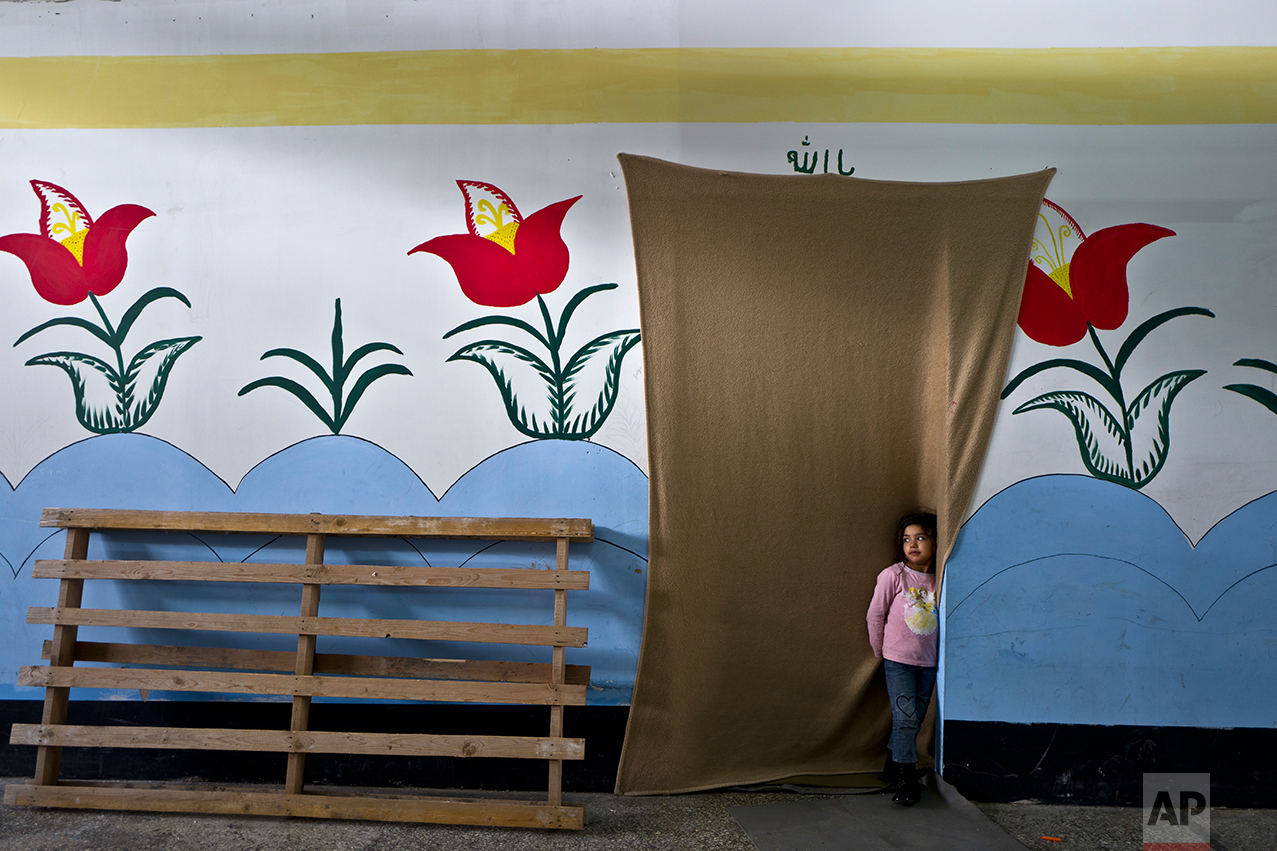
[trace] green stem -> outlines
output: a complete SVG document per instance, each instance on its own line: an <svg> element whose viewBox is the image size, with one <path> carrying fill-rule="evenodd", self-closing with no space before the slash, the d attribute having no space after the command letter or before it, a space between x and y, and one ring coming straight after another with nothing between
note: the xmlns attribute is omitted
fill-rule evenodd
<svg viewBox="0 0 1277 851"><path fill-rule="evenodd" d="M342 413L342 397L345 377L343 360L344 356L344 346L341 304L339 298L335 300L333 329L331 339L333 366L331 374L333 380L330 389L333 407L332 420L338 424L338 431L343 423L345 418Z"/></svg>
<svg viewBox="0 0 1277 851"><path fill-rule="evenodd" d="M111 341L111 345L116 356L119 381L114 388L117 398L121 420L121 425L127 429L126 417L128 408L128 401L125 397L126 389L125 366L123 361L122 348L123 340L117 338L117 331L107 316L96 295L90 291L88 296L103 322L104 328Z"/></svg>
<svg viewBox="0 0 1277 851"><path fill-rule="evenodd" d="M103 322L105 329L114 342L113 343L118 352L121 341L115 340L116 331L100 304L99 300L94 293L90 292L89 297L93 305L96 309Z"/></svg>
<svg viewBox="0 0 1277 851"><path fill-rule="evenodd" d="M1088 333L1095 347L1102 358L1109 373L1116 381L1120 378L1117 375L1112 361L1107 354L1100 341L1093 326L1088 323Z"/></svg>
<svg viewBox="0 0 1277 851"><path fill-rule="evenodd" d="M538 293L537 300L545 323L552 362L552 368L554 379L554 385L551 391L551 400L556 431L561 434L567 419L567 414L564 396L565 392L559 352L561 341L561 335L565 332L566 328L561 328L556 332L551 316L542 296Z"/></svg>
<svg viewBox="0 0 1277 851"><path fill-rule="evenodd" d="M1125 404L1123 391L1120 382L1120 375L1103 347L1093 326L1088 323L1088 332L1093 343L1104 362L1112 379L1112 386L1108 388L1117 403L1122 415L1122 433L1121 438L1125 455L1127 476L1134 481L1133 452L1131 434L1133 425L1130 420L1129 413Z"/></svg>

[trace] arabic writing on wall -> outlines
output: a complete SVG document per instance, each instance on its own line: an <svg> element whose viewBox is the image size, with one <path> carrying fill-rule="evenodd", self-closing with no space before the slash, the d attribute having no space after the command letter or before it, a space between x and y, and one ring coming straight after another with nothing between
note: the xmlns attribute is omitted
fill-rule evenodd
<svg viewBox="0 0 1277 851"><path fill-rule="evenodd" d="M787 161L792 165L795 172L799 173L814 174L817 166L821 164L821 156L819 151L802 151L802 162L799 164L799 150L792 150L787 153ZM839 148L837 155L836 168L838 175L849 176L853 174L855 170L854 166L844 170L843 165L843 149ZM828 174L830 162L830 149L825 149L823 153L823 173ZM801 144L802 148L810 146L809 136L805 136Z"/></svg>

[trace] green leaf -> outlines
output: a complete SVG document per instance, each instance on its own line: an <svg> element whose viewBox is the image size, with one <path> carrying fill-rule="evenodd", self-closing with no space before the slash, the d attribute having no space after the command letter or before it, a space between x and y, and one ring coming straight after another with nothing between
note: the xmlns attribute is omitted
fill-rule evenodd
<svg viewBox="0 0 1277 851"><path fill-rule="evenodd" d="M1115 399L1122 398L1120 384L1108 374L1091 364L1073 359L1058 358L1041 362L1025 369L1012 379L1002 391L1000 398L1005 399L1027 379L1049 369L1059 367L1073 369L1084 374L1096 381Z"/></svg>
<svg viewBox="0 0 1277 851"><path fill-rule="evenodd" d="M518 328L527 332L549 349L550 343L547 338L527 322L516 318L499 315L491 315L466 322L454 328L443 335L442 339L447 339L459 333L476 328L492 325L505 325Z"/></svg>
<svg viewBox="0 0 1277 851"><path fill-rule="evenodd" d="M479 358L488 358L492 355L507 355L532 366L546 382L552 384L554 380L554 374L551 368L540 358L524 348L498 340L484 340L463 347L446 360L450 362L456 360L468 360L478 363L484 363Z"/></svg>
<svg viewBox="0 0 1277 851"><path fill-rule="evenodd" d="M46 322L27 331L18 338L13 345L15 347L36 334L51 327L60 326L71 326L84 328L110 347L114 345L109 333L100 327L82 318L74 317L61 317Z"/></svg>
<svg viewBox="0 0 1277 851"><path fill-rule="evenodd" d="M296 381L283 377L273 376L256 380L241 388L237 395L242 396L253 390L263 387L270 386L278 387L291 393L310 409L333 434L339 433L339 429L333 419L308 390Z"/></svg>
<svg viewBox="0 0 1277 851"><path fill-rule="evenodd" d="M639 329L627 329L612 332L599 336L582 347L570 358L564 369L563 376L565 380L570 379L575 376L594 354L605 347L623 344L626 352L641 339Z"/></svg>
<svg viewBox="0 0 1277 851"><path fill-rule="evenodd" d="M563 436L572 439L587 439L596 433L612 410L619 392L620 372L624 356L642 339L638 329L627 329L604 334L588 343L574 354L564 369L564 383L575 391L581 369L600 351L608 351L608 359L602 372L602 383L598 391L595 404L586 412L579 414L569 423L565 424Z"/></svg>
<svg viewBox="0 0 1277 851"><path fill-rule="evenodd" d="M132 326L145 307L157 300L164 298L176 298L190 309L191 305L190 301L180 292L170 287L158 287L150 290L137 299L124 315L116 331L116 341L113 345L122 345Z"/></svg>
<svg viewBox="0 0 1277 851"><path fill-rule="evenodd" d="M560 343L566 331L568 322L575 311L584 300L594 293L615 289L619 286L615 283L605 283L584 288L573 296L569 301L561 314L558 334Z"/></svg>
<svg viewBox="0 0 1277 851"><path fill-rule="evenodd" d="M343 368L344 354L343 333L341 303L340 298L336 298L334 308L334 322L331 337L332 361L333 368L332 377L332 386L336 388L333 392L333 399L335 408L340 405L339 393L347 374Z"/></svg>
<svg viewBox="0 0 1277 851"><path fill-rule="evenodd" d="M275 386L290 392L307 406L334 435L340 433L358 401L373 382L387 375L413 375L406 367L396 364L380 365L369 370L360 377L351 391L343 397L346 382L358 362L370 354L386 350L402 356L402 351L394 345L384 342L369 343L357 348L347 359L344 354L344 331L341 298L334 300L334 318L330 339L333 369L331 376L316 359L294 348L276 348L262 354L262 360L272 357L285 357L300 363L320 379L331 398L331 412L323 408L313 394L296 381L278 376L261 379L247 385L239 391L240 397L258 387Z"/></svg>
<svg viewBox="0 0 1277 851"><path fill-rule="evenodd" d="M1125 457L1116 462L1107 456L1101 444L1100 435L1106 434L1117 442L1124 450L1129 440L1121 424L1103 404L1088 394L1078 391L1057 391L1039 396L1015 409L1013 414L1042 409L1052 409L1063 413L1073 425L1082 462L1088 471L1095 477L1129 487L1135 487L1125 466Z"/></svg>
<svg viewBox="0 0 1277 851"><path fill-rule="evenodd" d="M1123 367L1138 345L1150 333L1161 325L1179 316L1194 315L1200 315L1214 318L1215 314L1207 309L1196 307L1182 307L1163 312L1145 321L1135 328L1120 348L1114 364L1114 373L1120 376Z"/></svg>
<svg viewBox="0 0 1277 851"><path fill-rule="evenodd" d="M121 397L127 431L133 431L146 423L154 413L160 402L172 368L179 357L203 338L196 336L163 340L150 344L135 355L126 371L124 392ZM136 384L144 367L153 371L147 392L140 401L134 401Z"/></svg>
<svg viewBox="0 0 1277 851"><path fill-rule="evenodd" d="M1132 473L1135 488L1139 489L1150 482L1161 470L1169 453L1170 445L1169 419L1170 409L1174 399L1185 386L1205 374L1205 370L1182 370L1165 374L1148 385L1131 403L1126 414L1127 425L1131 443ZM1157 414L1152 428L1138 429L1142 414L1147 411L1153 411Z"/></svg>
<svg viewBox="0 0 1277 851"><path fill-rule="evenodd" d="M343 428L356 404L370 385L380 378L389 375L401 375L412 376L411 371L405 366L398 364L385 364L374 367L362 374L346 398L343 409L336 422L338 432Z"/></svg>
<svg viewBox="0 0 1277 851"><path fill-rule="evenodd" d="M1277 415L1277 395L1266 388L1250 384L1226 384L1223 389L1235 392L1252 399L1265 407Z"/></svg>
<svg viewBox="0 0 1277 851"><path fill-rule="evenodd" d="M1277 364L1266 360L1250 358L1245 358L1237 360L1233 365L1237 366L1252 367L1262 369L1270 372L1277 373Z"/></svg>
<svg viewBox="0 0 1277 851"><path fill-rule="evenodd" d="M357 362L370 354L380 351L389 351L402 356L403 352L398 348L391 344L383 342L376 342L365 344L352 353L343 366L343 379L351 374L353 368Z"/></svg>
<svg viewBox="0 0 1277 851"><path fill-rule="evenodd" d="M1160 417L1169 411L1170 402L1188 383L1205 374L1205 370L1176 370L1159 377L1142 390L1129 406L1127 413L1128 427L1134 427L1140 416L1147 409L1156 406Z"/></svg>
<svg viewBox="0 0 1277 851"><path fill-rule="evenodd" d="M71 380L75 403L76 416L81 425L94 434L109 434L127 431L124 413L118 401L123 390L123 380L114 367L93 356L72 352L53 352L34 357L26 362L27 366L42 365L55 366L63 370Z"/></svg>
<svg viewBox="0 0 1277 851"><path fill-rule="evenodd" d="M497 385L510 422L520 433L533 438L548 438L561 436L558 429L549 424L538 424L535 414L530 415L519 402L511 380L502 368L506 365L529 364L552 391L554 384L553 372L540 358L524 349L501 341L486 340L463 347L447 360L467 360L484 366L492 376Z"/></svg>
<svg viewBox="0 0 1277 851"><path fill-rule="evenodd" d="M332 393L335 386L335 378L330 376L325 368L309 355L296 349L288 348L279 348L266 351L259 360L265 360L272 357L284 357L289 358L305 366L321 380L327 390Z"/></svg>

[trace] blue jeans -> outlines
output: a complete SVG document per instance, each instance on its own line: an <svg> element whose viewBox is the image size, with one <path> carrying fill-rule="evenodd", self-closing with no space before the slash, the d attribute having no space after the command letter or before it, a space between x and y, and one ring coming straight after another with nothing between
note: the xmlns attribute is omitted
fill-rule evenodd
<svg viewBox="0 0 1277 851"><path fill-rule="evenodd" d="M917 762L916 738L921 723L928 709L937 674L937 668L913 666L884 659L884 667L892 715L892 726L889 744L893 760L898 763L913 764Z"/></svg>

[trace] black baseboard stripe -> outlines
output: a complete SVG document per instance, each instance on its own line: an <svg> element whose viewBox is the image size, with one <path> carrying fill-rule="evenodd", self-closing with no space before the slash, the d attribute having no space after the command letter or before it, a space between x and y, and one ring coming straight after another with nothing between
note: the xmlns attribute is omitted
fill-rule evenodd
<svg viewBox="0 0 1277 851"><path fill-rule="evenodd" d="M1277 729L1235 729L1047 724L1023 724L946 720L944 724L943 777L969 798L979 801L998 802L1031 799L1054 803L1074 803L1096 805L1141 805L1143 773L1210 773L1212 806L1272 808L1277 805L1277 769L1270 755L1277 753Z"/></svg>

